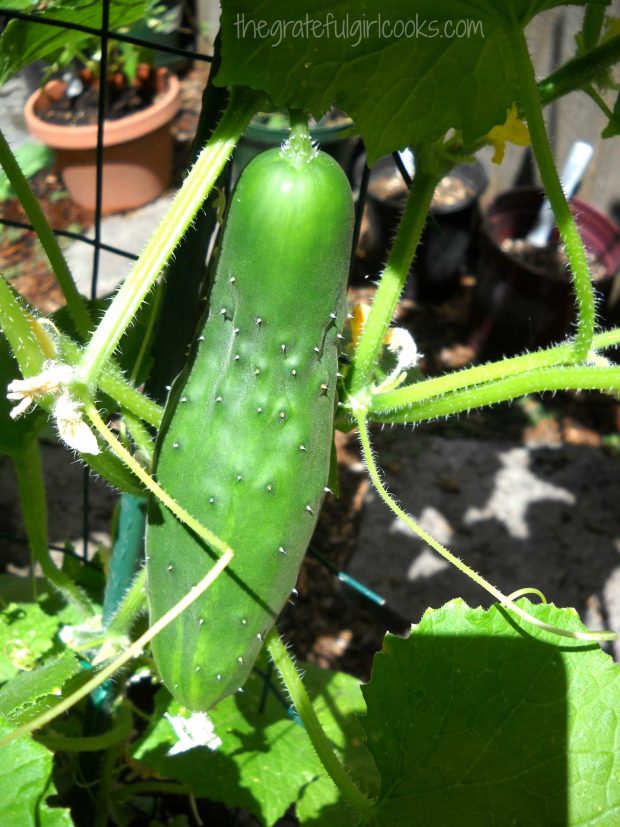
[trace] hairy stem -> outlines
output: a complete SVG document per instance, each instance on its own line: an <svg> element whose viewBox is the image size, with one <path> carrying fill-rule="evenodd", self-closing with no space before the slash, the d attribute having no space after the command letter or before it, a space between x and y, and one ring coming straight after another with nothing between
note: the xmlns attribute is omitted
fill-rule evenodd
<svg viewBox="0 0 620 827"><path fill-rule="evenodd" d="M392 248L368 317L355 352L352 367L347 380L351 395L355 395L367 391L371 384L373 371L397 304L401 294L423 230L435 188L441 176L425 169L423 152L415 157L418 164L405 207Z"/></svg>
<svg viewBox="0 0 620 827"><path fill-rule="evenodd" d="M616 64L620 58L620 34L598 46L587 54L573 59L538 84L540 103L545 106L569 93L580 89L586 84L594 80L600 73Z"/></svg>
<svg viewBox="0 0 620 827"><path fill-rule="evenodd" d="M578 317L574 356L576 361L584 361L591 346L595 323L595 312L594 293L584 246L563 190L555 164L545 125L533 67L523 31L514 27L510 35L515 66L520 82L520 92L531 138L532 146L544 188L552 208L557 226L563 243L572 275L578 310Z"/></svg>
<svg viewBox="0 0 620 827"><path fill-rule="evenodd" d="M407 401L407 392L415 387L401 389L372 398L369 416L373 421L388 423L415 423L455 414L511 400L528 394L562 390L597 390L608 393L620 391L620 367L603 367L574 366L541 369L493 381L481 386L467 388L434 398L411 402Z"/></svg>
<svg viewBox="0 0 620 827"><path fill-rule="evenodd" d="M272 629L266 640L266 647L280 675L294 705L304 725L315 751L327 773L349 804L359 812L367 813L374 807L374 803L365 796L348 774L339 760L322 727L296 667L276 629Z"/></svg>
<svg viewBox="0 0 620 827"><path fill-rule="evenodd" d="M85 303L78 291L56 237L49 225L42 210L4 136L0 130L0 163L6 174L43 247L66 300L69 311L82 341L86 339L92 323Z"/></svg>
<svg viewBox="0 0 620 827"><path fill-rule="evenodd" d="M145 606L145 601L146 569L141 569L134 578L132 583L119 604L115 614L110 618L108 626L108 632L110 636L121 637L128 637L132 627L136 619Z"/></svg>
<svg viewBox="0 0 620 827"><path fill-rule="evenodd" d="M91 389L98 381L104 366L109 360L121 337L132 321L139 307L151 289L204 200L215 183L247 124L257 108L258 100L256 93L240 88L232 91L229 104L211 139L202 151L172 203L109 307L86 348L79 366L80 381Z"/></svg>

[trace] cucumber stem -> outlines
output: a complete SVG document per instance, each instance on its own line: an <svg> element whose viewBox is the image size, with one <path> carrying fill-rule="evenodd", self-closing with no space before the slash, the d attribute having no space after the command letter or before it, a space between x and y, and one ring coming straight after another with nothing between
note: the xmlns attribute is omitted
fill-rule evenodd
<svg viewBox="0 0 620 827"><path fill-rule="evenodd" d="M416 154L416 171L393 245L368 317L355 352L352 367L347 381L352 396L367 392L371 386L374 368L378 360L383 341L390 325L397 304L405 284L426 220L435 188L442 175L435 171L431 163L425 165L425 154L420 152Z"/></svg>
<svg viewBox="0 0 620 827"><path fill-rule="evenodd" d="M85 340L91 327L91 321L85 301L79 293L57 239L49 225L46 218L2 132L0 130L0 163L31 223L44 250L67 303L68 308L80 339Z"/></svg>
<svg viewBox="0 0 620 827"><path fill-rule="evenodd" d="M290 120L290 136L284 143L281 150L281 154L295 166L300 166L313 160L317 156L317 151L313 146L308 125L307 115L304 111L292 109L289 114Z"/></svg>
<svg viewBox="0 0 620 827"><path fill-rule="evenodd" d="M266 647L280 675L293 704L303 723L318 757L327 773L349 804L358 812L367 813L375 807L374 802L366 797L347 773L334 751L319 720L293 660L289 654L276 629L272 629L266 640Z"/></svg>
<svg viewBox="0 0 620 827"><path fill-rule="evenodd" d="M596 390L606 393L616 393L620 387L620 367L596 367L580 366L559 366L522 373L421 401L411 401L407 399L406 389L399 390L373 398L369 416L375 422L399 424L422 422L504 402L529 394L567 390Z"/></svg>
<svg viewBox="0 0 620 827"><path fill-rule="evenodd" d="M91 390L97 383L102 371L112 355L122 335L132 322L138 309L144 300L222 171L252 115L256 112L259 99L258 94L242 88L235 88L231 93L229 104L218 126L186 178L181 188L123 284L117 293L86 348L79 366L80 382Z"/></svg>
<svg viewBox="0 0 620 827"><path fill-rule="evenodd" d="M291 138L295 138L300 137L310 139L310 135L308 125L308 121L306 113L302 110L296 109L291 109L289 113Z"/></svg>
<svg viewBox="0 0 620 827"><path fill-rule="evenodd" d="M572 276L578 311L577 333L574 348L574 361L585 361L591 346L595 323L595 310L594 293L585 249L560 181L546 129L533 67L523 31L515 28L510 30L510 34L515 68L519 79L522 102L530 133L532 147L545 191L551 205L555 219L565 250Z"/></svg>
<svg viewBox="0 0 620 827"><path fill-rule="evenodd" d="M512 376L539 372L541 368L549 368L571 363L574 345L570 342L550 348L464 369L421 381L387 392L378 393L372 396L369 409L371 414L409 409L415 404L422 404L462 389L470 389L474 386L478 389L500 379L505 380ZM620 344L620 329L616 328L595 335L592 342L593 351L589 356L589 361L594 361L598 351Z"/></svg>

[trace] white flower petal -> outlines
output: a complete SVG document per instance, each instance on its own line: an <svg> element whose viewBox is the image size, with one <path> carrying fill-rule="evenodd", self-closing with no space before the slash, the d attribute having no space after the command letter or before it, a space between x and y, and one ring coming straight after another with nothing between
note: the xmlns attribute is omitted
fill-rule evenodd
<svg viewBox="0 0 620 827"><path fill-rule="evenodd" d="M68 393L64 393L56 400L53 410L59 434L62 440L70 447L81 453L94 455L99 454L100 450L95 436L83 419L82 411L74 400L70 397Z"/></svg>
<svg viewBox="0 0 620 827"><path fill-rule="evenodd" d="M180 715L174 716L164 712L164 717L168 720L179 740L168 752L168 756L178 755L196 747L204 746L213 751L222 745L222 741L215 732L213 723L205 712L193 713L186 717Z"/></svg>

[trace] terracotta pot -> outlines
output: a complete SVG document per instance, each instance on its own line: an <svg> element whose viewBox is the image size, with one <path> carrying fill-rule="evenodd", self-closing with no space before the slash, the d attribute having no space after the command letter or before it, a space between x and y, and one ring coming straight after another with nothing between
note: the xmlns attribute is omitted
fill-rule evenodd
<svg viewBox="0 0 620 827"><path fill-rule="evenodd" d="M544 195L535 187L521 187L499 194L488 209L483 221L479 258L476 267L478 283L474 298L471 323L474 330L469 344L482 360L511 355L561 341L575 329L575 301L572 285L566 270L555 272L535 266L501 248L504 240L524 238L535 223ZM570 203L585 246L595 263L602 266L605 273L593 282L598 299L599 320L605 325L617 323L619 307L618 296L618 277L620 273L620 228L591 205L574 197Z"/></svg>
<svg viewBox="0 0 620 827"><path fill-rule="evenodd" d="M170 182L172 163L172 139L169 126L180 105L180 86L176 77L170 75L167 80L167 87L148 108L116 120L106 120L104 126L102 213L121 212L139 207L159 197ZM56 151L57 164L66 188L75 202L86 209L94 210L96 194L96 158L97 126L60 125L48 123L37 116L49 103L49 98L39 89L26 102L24 114L28 130L36 138Z"/></svg>

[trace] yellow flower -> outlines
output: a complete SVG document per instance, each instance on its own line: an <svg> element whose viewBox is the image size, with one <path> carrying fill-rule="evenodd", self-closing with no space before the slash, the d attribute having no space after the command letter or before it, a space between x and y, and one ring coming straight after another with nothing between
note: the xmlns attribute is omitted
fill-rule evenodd
<svg viewBox="0 0 620 827"><path fill-rule="evenodd" d="M522 120L518 116L516 104L513 103L507 114L504 124L495 127L487 134L487 141L495 147L495 151L492 161L497 164L501 164L504 158L505 152L505 146L507 141L520 146L526 146L530 144L530 139L529 130L527 124Z"/></svg>

